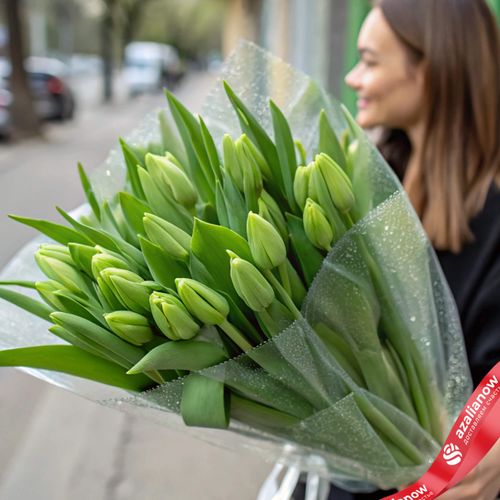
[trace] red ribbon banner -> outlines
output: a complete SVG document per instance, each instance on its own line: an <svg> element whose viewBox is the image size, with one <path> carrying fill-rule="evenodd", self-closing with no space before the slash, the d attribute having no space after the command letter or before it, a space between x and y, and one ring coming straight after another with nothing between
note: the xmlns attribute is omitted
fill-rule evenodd
<svg viewBox="0 0 500 500"><path fill-rule="evenodd" d="M458 483L478 464L500 437L500 361L485 377L470 397L453 426L438 456L428 470L417 482L397 493L385 497L380 500L428 500L436 498Z"/></svg>

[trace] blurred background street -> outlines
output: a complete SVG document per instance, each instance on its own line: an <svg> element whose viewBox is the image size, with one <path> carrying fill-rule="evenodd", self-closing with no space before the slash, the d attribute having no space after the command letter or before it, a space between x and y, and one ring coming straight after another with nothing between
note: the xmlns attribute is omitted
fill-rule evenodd
<svg viewBox="0 0 500 500"><path fill-rule="evenodd" d="M131 132L146 114L164 105L163 86L171 89L193 112L198 112L222 62L241 37L252 40L312 76L352 109L355 96L344 86L343 77L357 59L356 36L370 5L369 0L3 0L0 4L0 270L18 250L37 233L7 218L8 213L58 221L55 205L69 211L84 202L76 167L80 161L89 173L102 164L119 137ZM272 466L248 451L232 452L95 404L13 369L1 368L0 373L0 500L166 500L253 500ZM488 0L495 11L500 14L500 0Z"/></svg>

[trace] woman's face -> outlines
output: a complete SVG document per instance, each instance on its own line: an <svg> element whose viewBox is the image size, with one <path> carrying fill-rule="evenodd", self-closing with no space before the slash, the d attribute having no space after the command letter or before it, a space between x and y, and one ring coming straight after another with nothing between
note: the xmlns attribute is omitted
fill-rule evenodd
<svg viewBox="0 0 500 500"><path fill-rule="evenodd" d="M392 128L400 128L405 130L417 124L421 118L423 98L423 73L422 64L416 64L409 61L407 52L390 27L379 8L374 8L367 17L361 29L358 39L358 50L360 54L360 60L345 78L346 83L357 92L358 98L357 104L358 108L357 121L364 129L380 125Z"/></svg>

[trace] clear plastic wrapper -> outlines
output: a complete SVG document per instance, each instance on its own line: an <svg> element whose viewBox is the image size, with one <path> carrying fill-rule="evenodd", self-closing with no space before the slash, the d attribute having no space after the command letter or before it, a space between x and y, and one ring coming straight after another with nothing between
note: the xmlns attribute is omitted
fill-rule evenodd
<svg viewBox="0 0 500 500"><path fill-rule="evenodd" d="M470 393L471 385L461 330L456 307L433 250L399 182L374 147L365 139L359 146L359 160L353 179L353 189L358 199L364 200L357 215L359 222L333 246L309 289L301 310L303 316L270 340L239 357L201 371L200 375L220 381L237 394L293 417L287 424L263 421L235 411L228 430L185 427L179 415L184 378L179 379L147 392L135 395L58 373L29 369L32 374L106 405L144 417L224 447L247 447L261 454L268 461L279 461L319 475L355 491L403 486L416 479L428 468L439 448L439 443L405 412L358 386L313 330L320 324L352 341L351 347L362 351L367 365L377 362L379 354L366 345L366 331L382 317L396 322L415 348L412 355L418 369L430 379L430 397L437 409L442 430L447 431ZM271 97L288 119L294 138L300 139L311 160L317 150L319 113L323 108L338 135L347 127L339 105L308 77L254 45L246 42L240 44L224 65L220 79L208 96L202 114L216 144L220 144L223 134L239 131L238 120L223 90L221 81L226 80L272 137L272 125L268 110L268 101ZM9 348L62 342L47 331L47 324L7 303L0 302L0 348ZM93 177L93 185L100 199L108 198L123 187L125 172L120 156L115 150ZM38 239L23 248L2 273L1 279L35 279L39 274L32 255L42 239ZM414 446L422 456L419 465L404 465L395 460L394 440L381 438L380 425L389 425L401 434L402 446ZM157 114L151 114L127 140L135 147L158 141Z"/></svg>

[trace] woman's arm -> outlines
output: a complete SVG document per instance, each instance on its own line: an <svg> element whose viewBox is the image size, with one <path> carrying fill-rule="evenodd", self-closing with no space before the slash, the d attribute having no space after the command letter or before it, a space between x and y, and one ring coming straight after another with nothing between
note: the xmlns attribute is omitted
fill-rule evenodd
<svg viewBox="0 0 500 500"><path fill-rule="evenodd" d="M495 444L484 458L460 483L439 497L443 500L492 500L496 499L500 492L500 439Z"/></svg>

